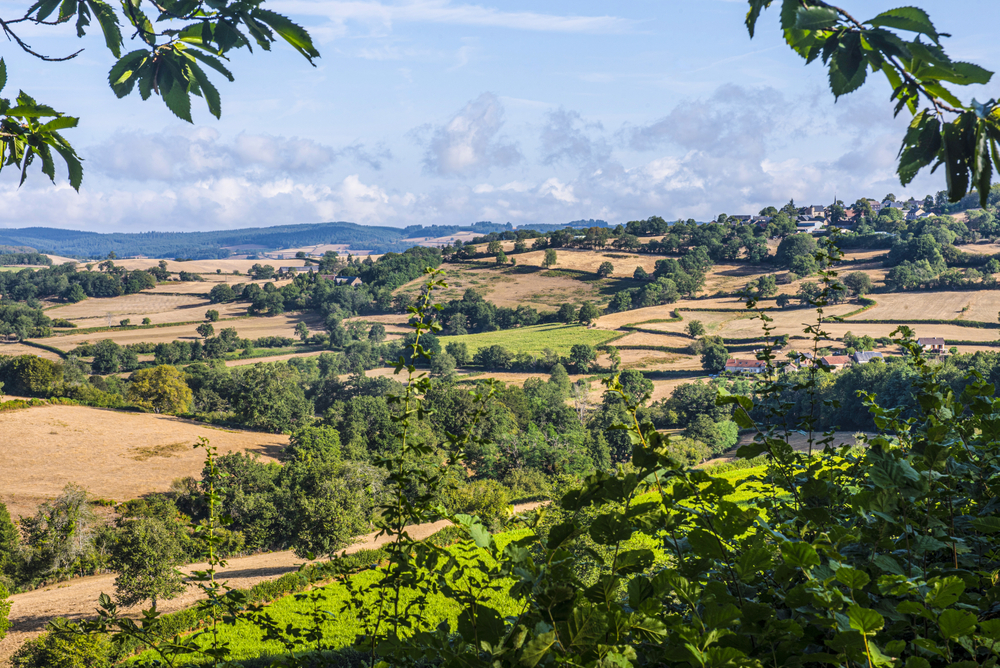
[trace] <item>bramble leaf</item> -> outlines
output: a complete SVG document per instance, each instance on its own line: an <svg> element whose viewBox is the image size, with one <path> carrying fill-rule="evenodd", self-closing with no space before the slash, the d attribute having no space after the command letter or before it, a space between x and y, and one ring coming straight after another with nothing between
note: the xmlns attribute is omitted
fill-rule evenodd
<svg viewBox="0 0 1000 668"><path fill-rule="evenodd" d="M910 6L889 10L878 15L865 23L874 27L889 27L927 35L935 42L939 42L940 37L926 12L919 8Z"/></svg>
<svg viewBox="0 0 1000 668"><path fill-rule="evenodd" d="M838 23L839 16L836 10L826 7L809 7L797 9L795 21L795 28L802 30L820 30L832 27Z"/></svg>

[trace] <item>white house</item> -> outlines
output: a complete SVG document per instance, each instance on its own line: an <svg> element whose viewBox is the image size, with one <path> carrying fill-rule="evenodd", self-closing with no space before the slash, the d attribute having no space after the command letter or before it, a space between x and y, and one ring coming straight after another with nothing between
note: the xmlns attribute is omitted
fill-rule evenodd
<svg viewBox="0 0 1000 668"><path fill-rule="evenodd" d="M926 351L936 353L941 353L945 352L945 340L941 337L922 337L917 339L917 343Z"/></svg>
<svg viewBox="0 0 1000 668"><path fill-rule="evenodd" d="M766 362L759 360L741 360L731 358L727 360L724 371L728 373L761 373L766 371Z"/></svg>

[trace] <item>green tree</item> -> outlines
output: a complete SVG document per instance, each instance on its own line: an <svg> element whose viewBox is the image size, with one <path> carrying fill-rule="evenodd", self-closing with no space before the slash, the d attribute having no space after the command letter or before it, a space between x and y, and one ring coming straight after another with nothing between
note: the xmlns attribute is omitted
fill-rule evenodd
<svg viewBox="0 0 1000 668"><path fill-rule="evenodd" d="M576 344L572 346L568 359L569 364L579 373L587 373L590 369L591 365L596 359L596 353L591 345L585 344Z"/></svg>
<svg viewBox="0 0 1000 668"><path fill-rule="evenodd" d="M119 323L121 327L126 327L130 326L131 322L130 318L126 318L119 321L121 322Z"/></svg>
<svg viewBox="0 0 1000 668"><path fill-rule="evenodd" d="M442 352L432 357L430 365L431 375L437 377L448 379L454 375L456 364L455 358L446 352Z"/></svg>
<svg viewBox="0 0 1000 668"><path fill-rule="evenodd" d="M370 328L368 334L368 339L373 343L378 344L385 340L386 334L385 326L381 323L373 323Z"/></svg>
<svg viewBox="0 0 1000 668"><path fill-rule="evenodd" d="M604 261L606 262L602 262L598 269L597 274L599 277L604 278L610 277L614 272L613 264L609 261Z"/></svg>
<svg viewBox="0 0 1000 668"><path fill-rule="evenodd" d="M577 313L575 308L572 304L566 303L560 304L560 306L556 314L556 319L560 322L567 324L571 324L577 320Z"/></svg>
<svg viewBox="0 0 1000 668"><path fill-rule="evenodd" d="M557 255L556 250L552 248L549 248L545 250L544 258L542 263L542 267L549 268L557 264Z"/></svg>
<svg viewBox="0 0 1000 668"><path fill-rule="evenodd" d="M137 405L154 410L157 413L185 413L190 411L193 400L193 394L186 382L184 374L175 367L168 365L160 365L155 367L137 370L131 375L127 393L128 400Z"/></svg>
<svg viewBox="0 0 1000 668"><path fill-rule="evenodd" d="M692 320L687 324L686 329L687 334L692 338L697 338L705 334L706 330L702 322L698 320Z"/></svg>
<svg viewBox="0 0 1000 668"><path fill-rule="evenodd" d="M185 555L176 535L167 528L161 519L149 517L122 518L116 531L110 554L109 565L117 575L115 582L116 599L120 605L129 607L151 599L154 610L160 600L173 598L184 591L183 576L176 567L183 562Z"/></svg>
<svg viewBox="0 0 1000 668"><path fill-rule="evenodd" d="M142 322L142 325L147 326L152 324L151 318L147 317L144 317L141 322Z"/></svg>
<svg viewBox="0 0 1000 668"><path fill-rule="evenodd" d="M72 283L64 293L63 297L67 302L74 303L80 302L86 299L87 295L82 286L78 283Z"/></svg>
<svg viewBox="0 0 1000 668"><path fill-rule="evenodd" d="M815 239L811 234L795 234L787 237L781 240L775 255L775 260L778 264L787 268L791 268L796 259L804 256L812 259L817 247ZM802 276L802 272L795 271Z"/></svg>
<svg viewBox="0 0 1000 668"><path fill-rule="evenodd" d="M11 603L9 599L9 591L1 580L0 582L0 640L6 637L8 631L11 626L9 619L9 615L11 607Z"/></svg>
<svg viewBox="0 0 1000 668"><path fill-rule="evenodd" d="M203 323L197 326L196 330L199 335L206 339L213 336L215 332L214 327L211 323Z"/></svg>
<svg viewBox="0 0 1000 668"><path fill-rule="evenodd" d="M446 352L454 359L457 366L464 366L468 364L470 360L467 344L464 342L449 342L445 348Z"/></svg>
<svg viewBox="0 0 1000 668"><path fill-rule="evenodd" d="M592 324L600 315L600 312L597 306L593 303L588 301L581 306L579 313L579 319L581 323L588 325Z"/></svg>
<svg viewBox="0 0 1000 668"><path fill-rule="evenodd" d="M321 460L325 462L338 462L342 459L340 436L339 432L334 426L318 425L310 425L294 430L289 439L289 444L284 451L285 457L295 461Z"/></svg>
<svg viewBox="0 0 1000 668"><path fill-rule="evenodd" d="M218 310L212 309L206 310L205 317L209 322L216 322L220 319L220 314Z"/></svg>
<svg viewBox="0 0 1000 668"><path fill-rule="evenodd" d="M504 251L503 250L502 243L498 240L493 240L488 243L487 250L487 254L495 256Z"/></svg>
<svg viewBox="0 0 1000 668"><path fill-rule="evenodd" d="M307 341L309 334L309 328L305 323L300 321L301 322L297 323L294 331L301 341L304 343Z"/></svg>
<svg viewBox="0 0 1000 668"><path fill-rule="evenodd" d="M874 286L869 275L863 272L852 272L843 278L843 282L850 292L856 296L862 296L871 292Z"/></svg>
<svg viewBox="0 0 1000 668"><path fill-rule="evenodd" d="M237 300L237 294L228 283L219 283L212 287L209 293L209 298L212 303L228 303Z"/></svg>
<svg viewBox="0 0 1000 668"><path fill-rule="evenodd" d="M313 414L313 405L306 399L299 374L285 363L257 364L241 367L234 371L231 392L231 404L238 419L249 427L277 433L289 431L300 425Z"/></svg>
<svg viewBox="0 0 1000 668"><path fill-rule="evenodd" d="M9 581L13 580L18 565L20 540L18 531L11 518L6 504L0 501L0 583L5 579ZM0 624L4 615L0 614Z"/></svg>
<svg viewBox="0 0 1000 668"><path fill-rule="evenodd" d="M729 356L727 349L722 344L711 344L704 348L701 355L701 361L703 369L707 372L713 374L721 373L724 369Z"/></svg>
<svg viewBox="0 0 1000 668"><path fill-rule="evenodd" d="M503 250L502 250L497 253L496 258L496 264L501 265L506 264L508 260L507 256Z"/></svg>

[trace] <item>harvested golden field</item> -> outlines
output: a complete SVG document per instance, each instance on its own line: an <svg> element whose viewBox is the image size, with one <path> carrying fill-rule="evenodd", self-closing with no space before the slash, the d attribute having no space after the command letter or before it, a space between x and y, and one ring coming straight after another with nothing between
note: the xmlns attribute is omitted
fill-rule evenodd
<svg viewBox="0 0 1000 668"><path fill-rule="evenodd" d="M267 461L274 461L288 441L288 436L220 429L171 416L133 413L77 406L52 405L0 413L0 432L9 436L0 439L0 497L15 515L31 515L39 503L55 496L69 483L80 485L95 497L121 501L158 491L167 491L174 479L199 475L205 453L192 447L200 436L208 437L221 454L238 451L254 452Z"/></svg>
<svg viewBox="0 0 1000 668"><path fill-rule="evenodd" d="M72 258L50 254L44 254L52 261L53 265L61 265L67 263L71 263L76 264L80 262L80 261Z"/></svg>
<svg viewBox="0 0 1000 668"><path fill-rule="evenodd" d="M219 283L227 283L231 285L240 284L244 285L254 283L262 286L267 283L273 283L279 288L291 283L291 279L278 281L262 280L250 280L247 276L205 274L205 281L193 281L181 282L172 280L158 285L142 292L149 294L183 294L200 295L206 298L213 287Z"/></svg>
<svg viewBox="0 0 1000 668"><path fill-rule="evenodd" d="M461 299L467 289L471 288L498 306L515 307L523 304L541 311L553 311L562 303L580 303L593 300L608 301L599 292L599 281L581 281L567 276L543 276L541 270L534 270L520 266L503 268L480 268L458 264L446 263L441 268L446 272L444 277L449 287L435 292L435 300L442 303L455 299ZM406 293L415 296L427 280L422 277L398 288L395 293Z"/></svg>
<svg viewBox="0 0 1000 668"><path fill-rule="evenodd" d="M76 334L40 339L40 341L66 351L86 342L93 343L106 339L110 339L121 345L146 342L157 343L184 339L188 340L201 338L196 331L196 324L155 328L116 330L86 334ZM240 337L254 339L266 336L274 336L295 337L294 328L298 322L304 322L314 331L322 330L322 323L319 317L314 314L289 313L276 316L251 317L214 323L217 334L223 328L235 327ZM203 316L205 311L195 311L199 316Z"/></svg>
<svg viewBox="0 0 1000 668"><path fill-rule="evenodd" d="M643 255L612 250L604 251L595 251L579 249L557 248L557 263L550 269L557 270L562 269L588 272L596 274L599 267L603 262L611 262L614 267L613 276L619 278L631 278L636 268L642 266L647 272L652 273L656 262L664 256L643 254ZM545 251L530 251L525 253L509 256L517 259L517 266L526 266L541 267L544 259Z"/></svg>
<svg viewBox="0 0 1000 668"><path fill-rule="evenodd" d="M692 343L692 339L685 335L676 334L665 332L658 334L646 332L632 332L621 338L614 341L610 344L617 347L632 346L663 346L675 348L684 348Z"/></svg>
<svg viewBox="0 0 1000 668"><path fill-rule="evenodd" d="M995 341L1000 337L1000 330L993 329L961 327L953 325L939 324L912 323L908 325L914 332L917 337L942 337L948 340ZM841 338L846 331L850 331L857 336L868 335L876 338L889 335L900 325L890 324L862 323L846 321L842 323L828 323L823 327L832 337ZM960 351L966 352L963 347L959 345Z"/></svg>
<svg viewBox="0 0 1000 668"><path fill-rule="evenodd" d="M246 315L247 305L243 303L213 304L203 297L196 295L183 295L143 292L111 298L90 298L77 303L58 306L47 310L45 314L52 318L62 318L72 321L80 327L97 327L118 325L120 320L128 318L135 324L140 324L143 317L149 317L154 324L198 320L203 319L206 311L210 309L218 310L223 318L235 317Z"/></svg>
<svg viewBox="0 0 1000 668"><path fill-rule="evenodd" d="M1000 243L990 243L986 240L977 243L962 245L956 245L956 248L966 253L972 254L993 255L1000 253Z"/></svg>
<svg viewBox="0 0 1000 668"><path fill-rule="evenodd" d="M11 342L0 342L0 356L8 356L35 355L42 358L54 361L60 361L61 357L50 351L19 343Z"/></svg>
<svg viewBox="0 0 1000 668"><path fill-rule="evenodd" d="M948 292L940 291L892 293L872 295L878 305L856 317L862 319L960 319L996 323L1000 309L1000 290L971 290Z"/></svg>

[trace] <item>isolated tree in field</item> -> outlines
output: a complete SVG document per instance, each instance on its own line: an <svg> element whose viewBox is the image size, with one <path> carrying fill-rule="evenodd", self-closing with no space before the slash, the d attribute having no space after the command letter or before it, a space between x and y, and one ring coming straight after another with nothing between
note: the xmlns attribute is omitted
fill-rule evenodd
<svg viewBox="0 0 1000 668"><path fill-rule="evenodd" d="M686 327L687 334L692 338L696 338L704 335L706 330L702 322L697 320L691 320Z"/></svg>
<svg viewBox="0 0 1000 668"><path fill-rule="evenodd" d="M121 327L125 327L130 326L131 322L130 318L121 319L119 323Z"/></svg>
<svg viewBox="0 0 1000 668"><path fill-rule="evenodd" d="M216 322L220 319L220 314L218 310L212 309L206 310L205 317L209 322Z"/></svg>
<svg viewBox="0 0 1000 668"><path fill-rule="evenodd" d="M197 333L201 336L206 339L214 335L214 326L210 323L201 323L196 329Z"/></svg>
<svg viewBox="0 0 1000 668"><path fill-rule="evenodd" d="M786 294L782 294L777 296L776 300L776 304L779 308L783 309L787 307L791 303L792 299L791 295Z"/></svg>
<svg viewBox="0 0 1000 668"><path fill-rule="evenodd" d="M303 322L298 322L294 330L296 334L304 344L308 338L309 334L309 329L307 325Z"/></svg>
<svg viewBox="0 0 1000 668"><path fill-rule="evenodd" d="M843 278L843 283L852 294L859 297L871 292L874 286L872 281L869 275L863 272L852 272Z"/></svg>
<svg viewBox="0 0 1000 668"><path fill-rule="evenodd" d="M507 264L508 258L503 250L502 250L497 253L496 258L496 264L501 265Z"/></svg>
<svg viewBox="0 0 1000 668"><path fill-rule="evenodd" d="M639 266L634 270L633 277L634 280L645 281L652 280L650 275L643 267Z"/></svg>
<svg viewBox="0 0 1000 668"><path fill-rule="evenodd" d="M518 254L522 253L527 252L528 248L526 242L522 239L520 239L515 242L513 249L513 252Z"/></svg>
<svg viewBox="0 0 1000 668"><path fill-rule="evenodd" d="M185 380L184 374L172 365L160 365L155 367L137 370L131 375L127 395L129 401L137 405L153 410L158 413L185 413L189 411L193 400L192 392Z"/></svg>
<svg viewBox="0 0 1000 668"><path fill-rule="evenodd" d="M493 240L488 243L487 250L487 254L497 256L503 249L501 241L497 240Z"/></svg>
<svg viewBox="0 0 1000 668"><path fill-rule="evenodd" d="M727 349L722 345L717 343L713 343L704 347L701 356L702 367L706 372L714 374L721 373L724 369L729 356Z"/></svg>
<svg viewBox="0 0 1000 668"><path fill-rule="evenodd" d="M604 261L599 267L597 273L598 277L605 278L610 277L614 272L613 264L609 261Z"/></svg>
<svg viewBox="0 0 1000 668"><path fill-rule="evenodd" d="M587 325L592 324L600 315L600 311L594 303L590 302L586 302L580 307L579 318L580 322Z"/></svg>
<svg viewBox="0 0 1000 668"><path fill-rule="evenodd" d="M544 258L542 263L542 267L549 268L557 264L557 257L556 250L551 248L547 248L545 252Z"/></svg>
<svg viewBox="0 0 1000 668"><path fill-rule="evenodd" d="M173 598L184 590L183 576L176 568L183 560L184 554L176 535L169 530L160 519L152 517L123 518L115 534L115 539L112 545L109 566L117 575L115 580L116 598L119 605L130 607L151 600L154 609L161 600Z"/></svg>
<svg viewBox="0 0 1000 668"><path fill-rule="evenodd" d="M151 318L145 316L142 320L142 325L146 326L152 324Z"/></svg>
<svg viewBox="0 0 1000 668"><path fill-rule="evenodd" d="M557 320L566 324L571 324L576 321L577 315L575 307L571 304L567 303L562 303L559 308L556 315Z"/></svg>

